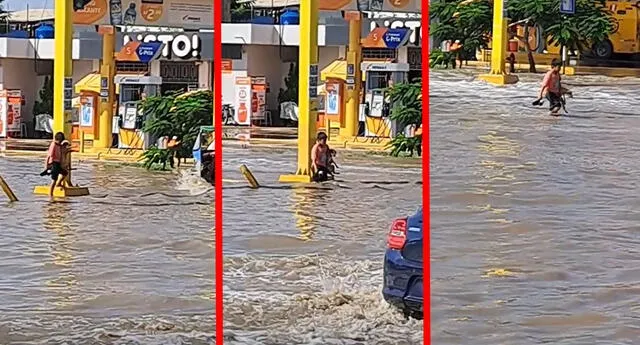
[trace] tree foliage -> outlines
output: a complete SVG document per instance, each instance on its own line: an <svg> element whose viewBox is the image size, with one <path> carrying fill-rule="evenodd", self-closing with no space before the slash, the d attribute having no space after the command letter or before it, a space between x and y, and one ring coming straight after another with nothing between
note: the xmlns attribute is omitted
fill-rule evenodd
<svg viewBox="0 0 640 345"><path fill-rule="evenodd" d="M459 40L462 44L461 56L467 59L473 57L478 49L486 48L490 38L490 34L492 26L492 1L488 0L478 0L473 2L458 0L435 0L430 2L430 34L435 38L439 40Z"/></svg>
<svg viewBox="0 0 640 345"><path fill-rule="evenodd" d="M175 92L169 92L161 96L155 96L146 98L142 103L142 110L147 116L144 126L144 131L156 137L168 136L170 138L176 135L182 143L180 154L181 157L190 157L192 153L192 149L195 142L201 126L212 125L212 113L213 101L212 92L208 90L200 90L185 93ZM149 153L149 157L158 157L159 153L155 151Z"/></svg>
<svg viewBox="0 0 640 345"><path fill-rule="evenodd" d="M405 83L395 84L386 91L392 106L390 118L398 122L398 128L404 128L411 125L418 129L422 124L422 82L419 78L410 83ZM413 155L414 153L421 154L422 136L418 135L411 137L400 134L393 139L389 144L391 151L391 155L396 156L403 154Z"/></svg>
<svg viewBox="0 0 640 345"><path fill-rule="evenodd" d="M445 52L440 49L435 49L429 53L429 68L442 68L446 69L450 67L455 68L456 63L455 56L450 52Z"/></svg>
<svg viewBox="0 0 640 345"><path fill-rule="evenodd" d="M291 63L289 67L288 75L284 79L285 88L280 88L278 95L278 103L291 102L298 103L298 83L299 79L298 74L299 71L296 63Z"/></svg>
<svg viewBox="0 0 640 345"><path fill-rule="evenodd" d="M594 44L606 40L614 27L614 22L604 0L576 0L576 13L572 15L565 15L560 13L560 0L515 0L508 3L508 13L512 22L522 22L529 27L536 25L544 28L543 38L554 46L565 47L570 50L582 52L586 51ZM523 41L528 42L528 33L526 29ZM534 62L530 58L530 63Z"/></svg>
<svg viewBox="0 0 640 345"><path fill-rule="evenodd" d="M614 28L614 21L605 4L605 0L576 0L576 15L564 15L559 12L561 0L509 0L506 5L509 18L512 23L519 22L525 27L525 37L520 38L528 43L528 27L539 26L543 28L542 36L545 42L549 41L553 46L566 47L571 50L584 51L596 43L606 40ZM440 40L460 40L465 54L470 54L478 49L486 47L491 35L492 21L493 1L485 0L433 0L430 5L431 35Z"/></svg>
<svg viewBox="0 0 640 345"><path fill-rule="evenodd" d="M45 76L44 82L42 88L39 92L39 100L35 101L33 109L33 115L47 114L54 116L53 115L53 78L49 76Z"/></svg>

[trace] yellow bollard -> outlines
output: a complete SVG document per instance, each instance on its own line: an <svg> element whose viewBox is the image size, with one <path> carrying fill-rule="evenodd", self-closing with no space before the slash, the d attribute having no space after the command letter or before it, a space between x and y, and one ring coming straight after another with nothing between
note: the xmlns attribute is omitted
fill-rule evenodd
<svg viewBox="0 0 640 345"><path fill-rule="evenodd" d="M252 189L256 189L259 188L259 184L254 176L247 166L243 164L243 165L240 166L240 171L247 181Z"/></svg>
<svg viewBox="0 0 640 345"><path fill-rule="evenodd" d="M9 199L10 202L16 202L19 200L3 178L0 175L0 186Z"/></svg>
<svg viewBox="0 0 640 345"><path fill-rule="evenodd" d="M66 158L65 160L67 164L63 168L67 171L67 175L64 179L61 187L56 187L54 190L54 197L65 197L86 196L90 194L88 188L84 187L74 186L71 179L72 163L71 156L71 150L66 152ZM34 194L41 195L49 195L50 187L49 185L43 185L34 187Z"/></svg>

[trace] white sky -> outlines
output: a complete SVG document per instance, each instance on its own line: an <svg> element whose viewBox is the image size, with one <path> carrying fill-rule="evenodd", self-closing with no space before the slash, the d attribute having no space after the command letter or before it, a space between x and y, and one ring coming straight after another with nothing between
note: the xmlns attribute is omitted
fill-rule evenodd
<svg viewBox="0 0 640 345"><path fill-rule="evenodd" d="M25 10L28 6L33 9L40 8L53 8L54 0L4 0L3 5L5 10L15 11L20 10Z"/></svg>

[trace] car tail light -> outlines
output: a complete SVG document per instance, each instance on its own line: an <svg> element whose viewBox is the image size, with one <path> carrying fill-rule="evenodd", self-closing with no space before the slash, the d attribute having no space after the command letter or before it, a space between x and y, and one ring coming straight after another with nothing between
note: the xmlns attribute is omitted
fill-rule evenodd
<svg viewBox="0 0 640 345"><path fill-rule="evenodd" d="M404 217L393 221L387 239L387 246L391 249L401 249L404 247L406 240L407 225L407 221Z"/></svg>

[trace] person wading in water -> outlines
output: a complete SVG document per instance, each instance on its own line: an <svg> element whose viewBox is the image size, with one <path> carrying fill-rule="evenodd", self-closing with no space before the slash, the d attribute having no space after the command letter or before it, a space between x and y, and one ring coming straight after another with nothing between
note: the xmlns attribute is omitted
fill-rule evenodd
<svg viewBox="0 0 640 345"><path fill-rule="evenodd" d="M553 59L551 63L551 70L546 73L542 81L541 86L537 100L532 103L536 106L542 104L542 99L546 97L549 102L549 107L550 115L557 116L559 111L564 107L564 102L563 95L566 94L573 98L572 92L562 86L561 83L560 69L562 64L559 59Z"/></svg>

